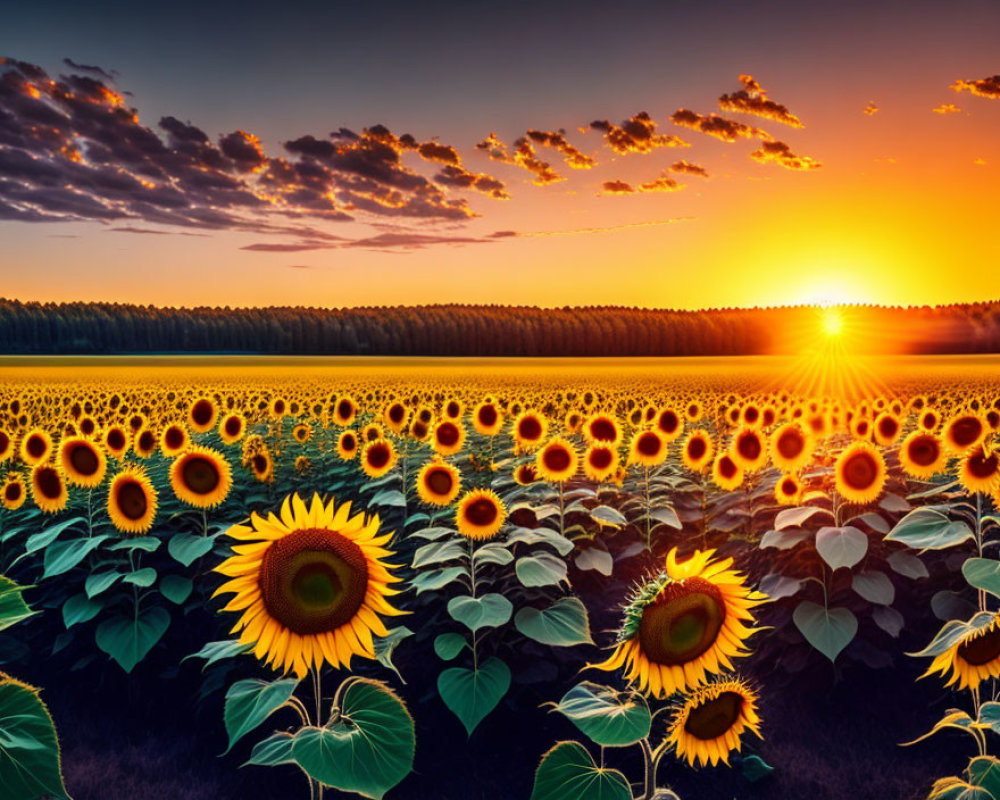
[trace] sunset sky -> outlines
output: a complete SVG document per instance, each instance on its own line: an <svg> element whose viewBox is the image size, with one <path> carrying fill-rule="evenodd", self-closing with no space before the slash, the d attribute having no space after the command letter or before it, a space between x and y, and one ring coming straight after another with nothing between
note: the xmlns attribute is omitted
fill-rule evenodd
<svg viewBox="0 0 1000 800"><path fill-rule="evenodd" d="M657 2L500 4L452 3L242 3L182 1L167 4L19 3L5 10L0 34L0 214L0 296L25 300L95 300L164 305L289 305L340 306L453 302L561 305L604 304L687 308L841 302L921 304L998 298L1000 166L1000 4L994 2L687 3Z"/></svg>

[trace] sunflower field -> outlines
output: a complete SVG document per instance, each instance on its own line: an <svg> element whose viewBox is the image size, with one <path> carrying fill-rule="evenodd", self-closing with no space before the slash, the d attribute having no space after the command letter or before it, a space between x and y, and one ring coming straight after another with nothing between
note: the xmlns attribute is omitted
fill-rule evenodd
<svg viewBox="0 0 1000 800"><path fill-rule="evenodd" d="M219 797L522 798L533 800L822 797L835 780L854 786L858 797L1000 800L1000 453L1000 382L964 373L961 383L931 371L886 378L883 389L849 400L779 389L757 372L560 372L503 374L460 369L400 373L378 365L356 373L139 370L84 377L82 372L10 371L0 389L0 799L101 797L110 775L80 765L96 752L62 734L60 707L103 732L146 705L185 723ZM150 710L143 735L163 732ZM203 769L180 758L171 770ZM880 757L898 767L873 769Z"/></svg>

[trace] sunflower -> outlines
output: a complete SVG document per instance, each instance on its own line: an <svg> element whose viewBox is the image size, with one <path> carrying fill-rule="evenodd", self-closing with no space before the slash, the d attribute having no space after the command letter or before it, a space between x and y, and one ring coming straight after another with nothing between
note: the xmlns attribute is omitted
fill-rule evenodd
<svg viewBox="0 0 1000 800"><path fill-rule="evenodd" d="M873 427L873 432L876 443L884 447L891 446L896 440L902 429L902 424L899 418L894 414L890 412L883 412L876 417Z"/></svg>
<svg viewBox="0 0 1000 800"><path fill-rule="evenodd" d="M741 736L748 730L761 739L757 706L758 696L745 681L730 677L699 688L683 699L669 725L667 740L674 747L677 757L687 761L692 767L697 760L699 766L716 765L720 760L728 766L730 753L742 750Z"/></svg>
<svg viewBox="0 0 1000 800"><path fill-rule="evenodd" d="M312 435L312 429L307 423L299 423L292 429L292 435L296 442L300 444L306 443Z"/></svg>
<svg viewBox="0 0 1000 800"><path fill-rule="evenodd" d="M548 422L544 416L533 410L527 410L520 414L514 421L512 431L518 450L525 452L532 452L540 447L546 436L548 427Z"/></svg>
<svg viewBox="0 0 1000 800"><path fill-rule="evenodd" d="M969 493L981 492L988 493L994 492L1000 484L1000 458L993 448L985 443L981 443L969 449L958 464L958 477L961 484Z"/></svg>
<svg viewBox="0 0 1000 800"><path fill-rule="evenodd" d="M707 674L732 669L731 659L749 654L743 643L756 631L750 610L766 600L766 596L746 586L742 575L730 569L733 559L714 560L715 550L697 551L687 560L678 564L677 549L673 547L667 555L664 569L637 588L624 610L624 619L613 654L606 662L592 666L609 672L625 666L625 680L637 682L639 690L657 697L669 696L677 691L691 689L705 683Z"/></svg>
<svg viewBox="0 0 1000 800"><path fill-rule="evenodd" d="M408 410L402 402L396 401L387 406L382 414L387 427L399 436L405 426L409 416Z"/></svg>
<svg viewBox="0 0 1000 800"><path fill-rule="evenodd" d="M514 469L513 476L516 483L521 486L525 486L533 484L539 479L533 461L520 465Z"/></svg>
<svg viewBox="0 0 1000 800"><path fill-rule="evenodd" d="M704 412L701 403L696 400L689 400L685 408L685 417L688 422L696 422L700 420Z"/></svg>
<svg viewBox="0 0 1000 800"><path fill-rule="evenodd" d="M740 417L742 424L746 427L755 428L761 426L762 420L762 411L758 404L753 402L748 402L742 407Z"/></svg>
<svg viewBox="0 0 1000 800"><path fill-rule="evenodd" d="M502 500L490 489L475 489L466 492L461 499L456 510L456 523L458 532L470 540L484 540L492 538L501 528L506 518L507 512Z"/></svg>
<svg viewBox="0 0 1000 800"><path fill-rule="evenodd" d="M186 449L190 443L190 438L186 427L181 423L174 422L168 425L163 429L160 438L160 448L163 455L169 459Z"/></svg>
<svg viewBox="0 0 1000 800"><path fill-rule="evenodd" d="M810 460L813 450L813 441L798 422L789 422L779 427L771 437L769 445L772 462L781 470L791 472L803 468Z"/></svg>
<svg viewBox="0 0 1000 800"><path fill-rule="evenodd" d="M941 418L938 412L934 409L926 409L919 415L917 424L920 429L927 432L935 432L941 423Z"/></svg>
<svg viewBox="0 0 1000 800"><path fill-rule="evenodd" d="M604 444L596 443L588 447L584 454L583 461L583 471L587 478L599 483L604 482L614 475L620 464L620 458L617 448ZM533 476L537 477L537 471L533 470Z"/></svg>
<svg viewBox="0 0 1000 800"><path fill-rule="evenodd" d="M451 419L443 419L435 425L432 432L431 443L434 450L440 455L446 456L456 454L461 450L465 440L465 430L461 424Z"/></svg>
<svg viewBox="0 0 1000 800"><path fill-rule="evenodd" d="M137 535L146 534L151 529L157 510L157 493L145 471L140 467L127 467L113 478L108 491L107 510L112 523L117 530L123 533Z"/></svg>
<svg viewBox="0 0 1000 800"><path fill-rule="evenodd" d="M155 432L150 427L144 427L136 432L133 439L133 451L141 458L147 458L151 456L155 453L158 442Z"/></svg>
<svg viewBox="0 0 1000 800"><path fill-rule="evenodd" d="M14 445L14 439L4 430L0 428L0 464L8 460L13 456L15 448Z"/></svg>
<svg viewBox="0 0 1000 800"><path fill-rule="evenodd" d="M543 479L554 483L563 482L573 477L579 471L579 456L573 444L563 437L558 436L553 438L538 451L535 462L537 474Z"/></svg>
<svg viewBox="0 0 1000 800"><path fill-rule="evenodd" d="M860 504L870 503L880 495L886 481L886 465L880 452L867 442L855 441L844 449L838 457L835 464L835 481L836 491L849 502Z"/></svg>
<svg viewBox="0 0 1000 800"><path fill-rule="evenodd" d="M584 419L581 413L575 410L569 410L564 417L564 427L567 433L575 433L579 432L583 425Z"/></svg>
<svg viewBox="0 0 1000 800"><path fill-rule="evenodd" d="M108 427L105 431L103 437L103 441L106 448L111 455L120 460L124 457L128 450L130 442L130 437L123 426L115 424Z"/></svg>
<svg viewBox="0 0 1000 800"><path fill-rule="evenodd" d="M347 461L351 460L357 455L358 449L358 440L356 434L352 431L348 430L343 432L338 436L337 449L338 457L342 460Z"/></svg>
<svg viewBox="0 0 1000 800"><path fill-rule="evenodd" d="M774 495L777 502L781 505L797 505L801 500L804 488L800 480L796 474L792 473L788 473L781 476L775 484Z"/></svg>
<svg viewBox="0 0 1000 800"><path fill-rule="evenodd" d="M98 444L84 437L75 436L64 439L59 448L59 463L69 483L73 485L85 488L94 488L102 482L105 476L107 460L103 450Z"/></svg>
<svg viewBox="0 0 1000 800"><path fill-rule="evenodd" d="M248 464L256 480L262 483L269 483L273 481L274 477L274 462L270 452L266 446L257 449L248 457Z"/></svg>
<svg viewBox="0 0 1000 800"><path fill-rule="evenodd" d="M17 473L8 473L2 485L0 485L0 503L5 508L12 511L16 510L22 506L26 498L26 489L23 478Z"/></svg>
<svg viewBox="0 0 1000 800"><path fill-rule="evenodd" d="M983 680L1000 677L1000 615L994 612L979 612L968 622L959 620L951 621L930 646L916 655L935 657L923 677L938 673L944 678L951 670L951 676L946 683L946 687L957 683L960 690L977 688Z"/></svg>
<svg viewBox="0 0 1000 800"><path fill-rule="evenodd" d="M246 431L247 425L245 417L240 412L230 412L223 417L219 425L219 431L220 437L225 444L233 444L239 441L244 435Z"/></svg>
<svg viewBox="0 0 1000 800"><path fill-rule="evenodd" d="M54 513L64 509L68 501L68 492L65 480L56 467L48 462L42 462L34 466L31 473L31 483L32 497L37 507L45 513Z"/></svg>
<svg viewBox="0 0 1000 800"><path fill-rule="evenodd" d="M615 417L609 414L597 413L589 416L584 422L582 428L583 434L588 444L600 443L607 445L616 445L622 440L622 431Z"/></svg>
<svg viewBox="0 0 1000 800"><path fill-rule="evenodd" d="M312 666L319 670L326 662L335 667L349 667L353 656L375 659L374 637L384 637L389 634L379 615L394 616L402 613L389 604L387 597L399 593L390 586L400 580L390 573L394 567L381 560L393 554L384 548L393 534L380 534L379 516L366 517L362 512L350 517L351 504L323 503L317 494L308 506L296 494L284 500L279 517L271 512L266 519L253 512L249 525L232 525L227 534L238 542L233 555L215 569L230 579L213 593L235 595L222 610L243 613L233 632L240 631L240 644L254 645L254 656L276 669L304 677Z"/></svg>
<svg viewBox="0 0 1000 800"><path fill-rule="evenodd" d="M714 444L710 435L704 430L699 428L690 432L683 443L682 450L682 461L689 470L699 473L704 471L707 465L711 463L714 453Z"/></svg>
<svg viewBox="0 0 1000 800"><path fill-rule="evenodd" d="M871 421L866 416L858 415L850 422L850 431L853 438L865 441L871 439L873 427Z"/></svg>
<svg viewBox="0 0 1000 800"><path fill-rule="evenodd" d="M712 468L712 480L721 489L725 491L732 491L740 487L744 479L744 471L729 453L720 453L714 460Z"/></svg>
<svg viewBox="0 0 1000 800"><path fill-rule="evenodd" d="M175 495L184 502L199 508L211 508L223 502L229 493L232 484L231 466L222 454L212 449L196 445L191 447L174 459L169 469L170 481Z"/></svg>
<svg viewBox="0 0 1000 800"><path fill-rule="evenodd" d="M20 457L23 463L29 466L33 466L47 460L53 449L53 443L52 438L48 432L40 428L34 428L22 440L20 448Z"/></svg>
<svg viewBox="0 0 1000 800"><path fill-rule="evenodd" d="M639 464L645 467L651 467L663 463L667 458L668 445L663 435L656 428L635 433L630 443L629 462Z"/></svg>
<svg viewBox="0 0 1000 800"><path fill-rule="evenodd" d="M333 418L334 423L341 427L348 427L354 420L357 413L357 405L353 399L348 395L342 395L337 401L334 407Z"/></svg>
<svg viewBox="0 0 1000 800"><path fill-rule="evenodd" d="M729 452L735 462L746 472L754 472L766 467L768 459L768 450L766 440L763 434L755 428L744 427L735 433L732 440Z"/></svg>
<svg viewBox="0 0 1000 800"><path fill-rule="evenodd" d="M188 424L193 431L200 433L204 433L210 430L214 425L217 419L219 411L215 403L211 398L205 397L200 397L192 403L188 410Z"/></svg>
<svg viewBox="0 0 1000 800"><path fill-rule="evenodd" d="M953 455L961 456L985 437L987 430L986 422L977 414L969 413L961 413L952 417L945 425L943 437L946 446Z"/></svg>
<svg viewBox="0 0 1000 800"><path fill-rule="evenodd" d="M459 494L461 483L460 472L453 466L441 460L435 459L425 464L418 473L416 480L417 493L422 501L430 505L443 506L450 505Z"/></svg>
<svg viewBox="0 0 1000 800"><path fill-rule="evenodd" d="M442 413L445 418L453 420L460 420L465 410L464 404L460 400L453 398L445 402L442 408Z"/></svg>
<svg viewBox="0 0 1000 800"><path fill-rule="evenodd" d="M503 414L494 401L488 399L477 405L473 411L472 418L474 427L477 432L484 435L493 436L497 434L501 430L503 423Z"/></svg>
<svg viewBox="0 0 1000 800"><path fill-rule="evenodd" d="M92 437L96 434L98 426L96 421L91 415L83 415L78 422L78 426L80 434L87 437Z"/></svg>
<svg viewBox="0 0 1000 800"><path fill-rule="evenodd" d="M376 479L388 473L395 465L397 461L397 454L391 442L385 439L378 439L364 445L361 456L362 469L369 478Z"/></svg>
<svg viewBox="0 0 1000 800"><path fill-rule="evenodd" d="M944 469L947 459L940 439L935 434L923 429L913 431L903 441L899 450L899 457L901 465L908 474L916 478L928 478L940 472Z"/></svg>

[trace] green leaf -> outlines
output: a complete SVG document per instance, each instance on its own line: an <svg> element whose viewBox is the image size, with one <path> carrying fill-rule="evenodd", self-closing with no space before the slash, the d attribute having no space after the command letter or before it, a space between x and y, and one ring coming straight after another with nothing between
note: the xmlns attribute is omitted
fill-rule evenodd
<svg viewBox="0 0 1000 800"><path fill-rule="evenodd" d="M903 615L896 610L888 606L878 606L873 609L872 615L873 620L879 627L894 638L897 638L904 626L905 622Z"/></svg>
<svg viewBox="0 0 1000 800"><path fill-rule="evenodd" d="M113 570L90 574L85 581L85 592L88 597L92 598L104 592L121 578L122 574L116 571Z"/></svg>
<svg viewBox="0 0 1000 800"><path fill-rule="evenodd" d="M982 558L969 558L962 565L962 572L968 584L974 588L983 590L995 596L1000 597L1000 561Z"/></svg>
<svg viewBox="0 0 1000 800"><path fill-rule="evenodd" d="M743 777L751 783L758 781L774 771L774 768L769 765L759 755L750 755L742 758L740 766Z"/></svg>
<svg viewBox="0 0 1000 800"><path fill-rule="evenodd" d="M460 720L470 736L478 725L496 706L509 689L511 682L511 673L507 664L498 658L492 657L480 664L478 670L455 667L445 670L439 675L437 683L439 694L447 706Z"/></svg>
<svg viewBox="0 0 1000 800"><path fill-rule="evenodd" d="M911 654L915 657L935 657L954 647L961 640L989 627L995 619L993 615L987 612L978 612L969 621L959 620L951 620L942 627L929 645L921 651Z"/></svg>
<svg viewBox="0 0 1000 800"><path fill-rule="evenodd" d="M151 586L156 580L157 576L157 572L154 568L148 567L134 571L123 576L123 582L133 584L139 587L145 588Z"/></svg>
<svg viewBox="0 0 1000 800"><path fill-rule="evenodd" d="M163 576L159 583L159 590L170 602L180 605L184 603L192 593L193 587L193 583L191 579L184 576L173 574Z"/></svg>
<svg viewBox="0 0 1000 800"><path fill-rule="evenodd" d="M295 734L292 749L293 758L310 776L324 784L346 792L353 792L378 800L399 783L412 771L415 748L414 723L404 703L393 691L383 684L365 679L351 678L339 709L334 708L330 721L322 728L304 727Z"/></svg>
<svg viewBox="0 0 1000 800"><path fill-rule="evenodd" d="M65 627L68 629L77 624L91 620L103 609L103 602L88 598L85 594L77 594L68 598L62 606L62 614Z"/></svg>
<svg viewBox="0 0 1000 800"><path fill-rule="evenodd" d="M426 591L436 591L467 575L469 571L464 567L451 567L443 569L433 570L417 574L410 582L410 586L415 588L418 596Z"/></svg>
<svg viewBox="0 0 1000 800"><path fill-rule="evenodd" d="M442 660L449 661L455 658L467 644L466 640L462 635L452 632L438 635L435 639L433 644L435 652Z"/></svg>
<svg viewBox="0 0 1000 800"><path fill-rule="evenodd" d="M170 615L165 609L158 607L151 607L142 611L138 617L120 615L101 623L96 630L96 641L99 648L110 656L129 674L142 660L162 637L170 624Z"/></svg>
<svg viewBox="0 0 1000 800"><path fill-rule="evenodd" d="M995 798L1000 797L1000 760L991 756L978 756L973 758L966 770L970 782L974 785L986 790Z"/></svg>
<svg viewBox="0 0 1000 800"><path fill-rule="evenodd" d="M452 598L449 602L447 607L449 614L452 618L468 627L470 631L475 632L484 627L497 627L509 621L512 615L513 607L509 600L497 593L490 593L478 598L463 596Z"/></svg>
<svg viewBox="0 0 1000 800"><path fill-rule="evenodd" d="M870 602L886 606L891 605L895 597L895 590L893 584L884 573L872 570L855 574L852 578L852 588L859 595Z"/></svg>
<svg viewBox="0 0 1000 800"><path fill-rule="evenodd" d="M53 721L37 690L0 674L0 788L4 800L33 800L40 797L68 798L62 779L60 751Z"/></svg>
<svg viewBox="0 0 1000 800"><path fill-rule="evenodd" d="M503 566L512 562L514 558L504 543L498 542L491 542L477 548L474 553L474 560L477 567L481 564L485 564L489 563Z"/></svg>
<svg viewBox="0 0 1000 800"><path fill-rule="evenodd" d="M610 553L603 549L596 547L589 547L578 552L575 559L576 567L582 570L595 570L599 573L605 576L610 576L613 569L613 559Z"/></svg>
<svg viewBox="0 0 1000 800"><path fill-rule="evenodd" d="M866 534L858 529L850 526L843 527L826 527L820 528L816 535L816 548L823 560L834 570L843 567L849 568L861 561L868 549L868 538Z"/></svg>
<svg viewBox="0 0 1000 800"><path fill-rule="evenodd" d="M828 510L817 506L804 506L782 510L776 515L774 525L775 530L780 531L792 527L800 527L809 519L820 512L830 517L832 513Z"/></svg>
<svg viewBox="0 0 1000 800"><path fill-rule="evenodd" d="M369 506L385 506L402 508L406 506L406 500L403 494L398 490L384 490L371 498L368 503Z"/></svg>
<svg viewBox="0 0 1000 800"><path fill-rule="evenodd" d="M417 549L413 556L412 567L416 569L430 565L434 565L453 560L466 558L469 550L459 542L451 540L444 540L423 545Z"/></svg>
<svg viewBox="0 0 1000 800"><path fill-rule="evenodd" d="M386 636L374 638L373 644L376 660L387 668L392 670L404 682L401 675L392 660L393 653L400 643L415 633L404 625L388 629Z"/></svg>
<svg viewBox="0 0 1000 800"><path fill-rule="evenodd" d="M892 569L899 574L912 579L917 579L929 577L929 573L926 566L918 557L903 550L899 550L889 555L887 562Z"/></svg>
<svg viewBox="0 0 1000 800"><path fill-rule="evenodd" d="M226 693L224 709L224 722L229 742L226 752L228 753L241 738L264 722L268 717L289 700L299 682L297 679L281 679L270 682L257 679L248 679L235 682Z"/></svg>
<svg viewBox="0 0 1000 800"><path fill-rule="evenodd" d="M771 601L793 596L798 592L804 582L800 579L775 573L771 573L762 577L759 583L759 590L766 595Z"/></svg>
<svg viewBox="0 0 1000 800"><path fill-rule="evenodd" d="M627 524L627 520L621 512L611 507L604 505L599 505L594 508L589 510L589 515L596 521L604 525L617 526L621 526Z"/></svg>
<svg viewBox="0 0 1000 800"><path fill-rule="evenodd" d="M242 766L254 765L265 766L274 766L285 764L295 763L292 753L293 736L288 733L279 732L258 743L253 747L250 757Z"/></svg>
<svg viewBox="0 0 1000 800"><path fill-rule="evenodd" d="M838 607L828 609L821 605L808 601L802 601L793 612L793 620L796 626L810 644L833 662L842 650L847 646L857 633L858 622L855 616L849 609Z"/></svg>
<svg viewBox="0 0 1000 800"><path fill-rule="evenodd" d="M649 516L654 520L669 527L677 530L681 530L683 525L674 509L668 506L665 506L651 511Z"/></svg>
<svg viewBox="0 0 1000 800"><path fill-rule="evenodd" d="M984 788L975 786L957 777L952 776L935 781L927 800L996 800L993 794Z"/></svg>
<svg viewBox="0 0 1000 800"><path fill-rule="evenodd" d="M43 531L37 534L32 535L27 539L25 549L28 554L47 547L64 531L76 524L85 522L83 517L78 516L63 521L47 528Z"/></svg>
<svg viewBox="0 0 1000 800"><path fill-rule="evenodd" d="M580 731L598 745L617 747L629 746L648 736L651 729L651 716L648 706L641 696L632 691L618 692L610 687L590 682L582 682L568 691L554 708L572 721Z"/></svg>
<svg viewBox="0 0 1000 800"><path fill-rule="evenodd" d="M194 561L210 552L214 544L214 539L210 537L195 535L188 533L179 533L172 535L168 541L168 553L177 561L186 567L190 566Z"/></svg>
<svg viewBox="0 0 1000 800"><path fill-rule="evenodd" d="M525 556L518 559L515 568L518 579L526 587L533 587L557 585L566 579L567 573L566 563L560 558L548 552L543 551L531 556Z"/></svg>
<svg viewBox="0 0 1000 800"><path fill-rule="evenodd" d="M941 731L948 729L953 729L962 731L976 737L977 723L965 711L954 709L949 709L943 718L939 720L929 732L910 742L903 743L902 746L909 746L922 741Z"/></svg>
<svg viewBox="0 0 1000 800"><path fill-rule="evenodd" d="M154 552L158 550L161 544L161 540L152 536L137 536L122 539L109 546L107 550L111 551L134 550L140 550L144 552Z"/></svg>
<svg viewBox="0 0 1000 800"><path fill-rule="evenodd" d="M790 549L812 538L814 534L808 530L796 528L781 530L769 530L764 533L759 543L759 549L773 548L784 550Z"/></svg>
<svg viewBox="0 0 1000 800"><path fill-rule="evenodd" d="M633 800L628 782L622 773L614 769L598 768L589 752L578 742L560 742L544 755L536 771L533 789L530 800Z"/></svg>
<svg viewBox="0 0 1000 800"><path fill-rule="evenodd" d="M558 532L548 528L539 528L535 529L519 527L512 530L507 537L507 544L522 543L529 545L542 544L549 545L564 557L574 550L574 544Z"/></svg>
<svg viewBox="0 0 1000 800"><path fill-rule="evenodd" d="M19 622L32 616L37 613L31 609L23 599L22 592L29 587L24 587L0 574L0 631L4 630Z"/></svg>
<svg viewBox="0 0 1000 800"><path fill-rule="evenodd" d="M203 670L209 666L224 659L251 652L254 646L248 644L242 644L237 640L212 641L204 645L200 651L184 657L181 662L191 658L204 658L207 662L203 665Z"/></svg>
<svg viewBox="0 0 1000 800"><path fill-rule="evenodd" d="M936 506L924 506L911 511L899 521L885 538L889 541L901 542L915 549L945 549L975 538L971 529L963 522L952 520Z"/></svg>
<svg viewBox="0 0 1000 800"><path fill-rule="evenodd" d="M516 629L527 637L544 644L556 646L571 646L579 644L593 644L589 629L589 621L587 611L582 602L576 597L563 597L545 609L541 610L530 607L521 608L516 615L514 621Z"/></svg>
<svg viewBox="0 0 1000 800"><path fill-rule="evenodd" d="M109 538L106 534L87 538L82 538L56 542L46 548L43 561L44 565L43 579L63 574L74 568L91 552L97 548L103 541Z"/></svg>

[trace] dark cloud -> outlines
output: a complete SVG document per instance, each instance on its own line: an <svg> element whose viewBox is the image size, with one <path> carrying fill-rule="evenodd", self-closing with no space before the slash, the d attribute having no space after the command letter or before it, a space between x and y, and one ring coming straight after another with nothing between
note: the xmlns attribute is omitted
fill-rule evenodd
<svg viewBox="0 0 1000 800"><path fill-rule="evenodd" d="M959 79L949 87L958 92L967 91L975 96L990 99L1000 99L1000 75L993 76L975 80L967 80Z"/></svg>
<svg viewBox="0 0 1000 800"><path fill-rule="evenodd" d="M509 199L504 182L485 173L474 173L461 166L447 165L433 177L436 183L463 188L471 188L489 195L497 199Z"/></svg>
<svg viewBox="0 0 1000 800"><path fill-rule="evenodd" d="M514 142L513 151L509 150L506 144L492 132L487 138L476 145L477 149L486 153L492 161L518 166L528 171L534 175L533 181L534 185L545 185L566 180L554 170L549 163L540 159L530 141L523 137Z"/></svg>
<svg viewBox="0 0 1000 800"><path fill-rule="evenodd" d="M602 192L608 194L628 194L636 192L634 188L630 183L620 180L611 180L602 183Z"/></svg>
<svg viewBox="0 0 1000 800"><path fill-rule="evenodd" d="M69 58L63 58L63 64L74 71L88 73L109 82L115 82L117 73L113 71L109 72L98 66L82 64L76 62Z"/></svg>
<svg viewBox="0 0 1000 800"><path fill-rule="evenodd" d="M602 131L606 144L615 152L622 155L632 153L647 153L660 147L689 147L689 143L673 135L657 133L657 125L646 111L642 111L623 122L620 126L613 124L607 120L596 120L590 123L590 129Z"/></svg>
<svg viewBox="0 0 1000 800"><path fill-rule="evenodd" d="M700 165L683 160L679 160L671 165L669 169L674 172L686 174L704 178L708 178L709 174L706 168Z"/></svg>
<svg viewBox="0 0 1000 800"><path fill-rule="evenodd" d="M744 89L728 94L723 94L718 101L721 110L730 112L750 114L797 128L805 127L802 121L785 106L769 99L765 90L751 75L739 75L739 81L743 84Z"/></svg>
<svg viewBox="0 0 1000 800"><path fill-rule="evenodd" d="M734 120L728 119L715 114L704 115L681 107L669 119L676 125L731 143L741 138L759 138L763 140L770 140L774 137L760 129Z"/></svg>
<svg viewBox="0 0 1000 800"><path fill-rule="evenodd" d="M526 132L526 137L536 144L554 149L562 155L567 165L575 169L591 169L598 163L595 159L585 154L569 142L562 130L553 132L531 129Z"/></svg>
<svg viewBox="0 0 1000 800"><path fill-rule="evenodd" d="M686 187L665 173L656 179L642 183L635 187L625 181L617 180L607 181L602 184L603 193L615 195L638 193L654 193L678 191Z"/></svg>
<svg viewBox="0 0 1000 800"><path fill-rule="evenodd" d="M431 162L457 166L461 165L461 159L458 152L453 146L443 145L433 141L420 144L417 151L422 158Z"/></svg>
<svg viewBox="0 0 1000 800"><path fill-rule="evenodd" d="M251 172L260 168L266 163L267 159L261 148L259 138L240 129L220 138L219 145L221 152L235 163L238 172Z"/></svg>
<svg viewBox="0 0 1000 800"><path fill-rule="evenodd" d="M760 148L750 154L751 158L760 163L775 163L785 168L793 170L809 170L819 168L823 165L814 159L806 156L799 156L793 153L788 144L780 141L763 142Z"/></svg>

